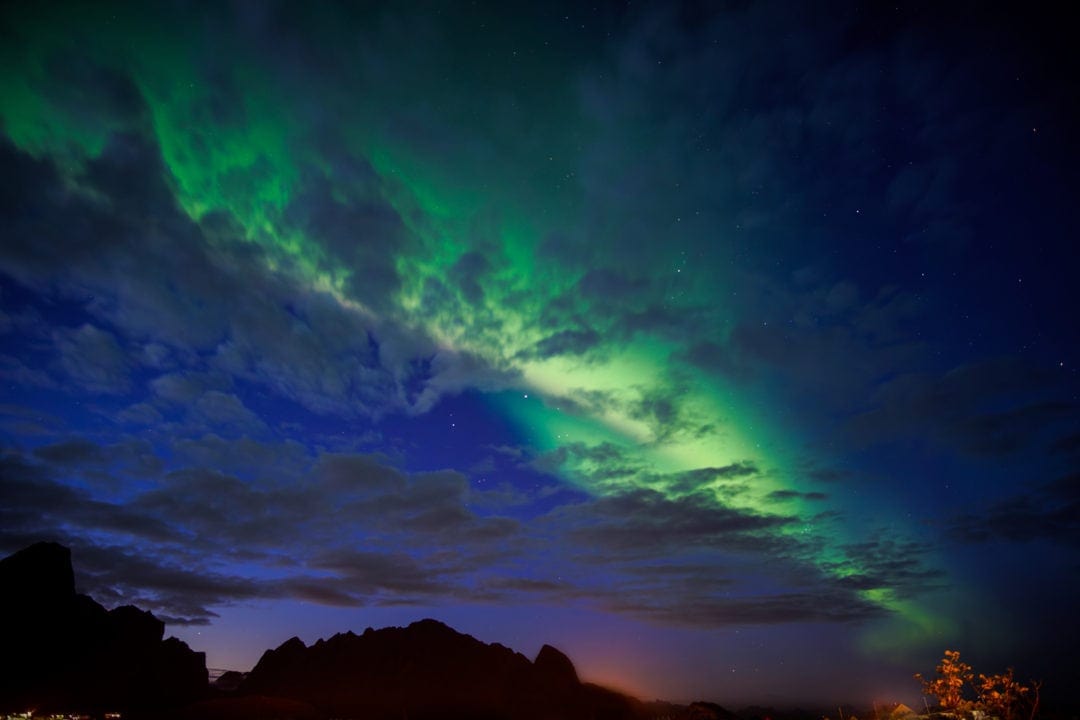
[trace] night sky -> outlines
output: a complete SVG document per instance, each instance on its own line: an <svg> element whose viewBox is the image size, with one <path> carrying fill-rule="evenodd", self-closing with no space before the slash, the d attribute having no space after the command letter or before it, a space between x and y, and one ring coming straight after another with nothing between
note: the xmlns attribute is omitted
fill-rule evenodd
<svg viewBox="0 0 1080 720"><path fill-rule="evenodd" d="M1080 98L1071 24L1047 5L791 3L312 3L4 3L0 27L0 552L51 539L72 547L78 587L109 607L130 602L154 612L216 668L249 669L267 647L430 617L532 656L545 641L566 651L584 677L648 698L774 703L920 701L913 672L930 673L946 647L988 674L1015 665L1018 677L1069 683L1080 629L1080 327L1075 287L1080 233Z"/></svg>

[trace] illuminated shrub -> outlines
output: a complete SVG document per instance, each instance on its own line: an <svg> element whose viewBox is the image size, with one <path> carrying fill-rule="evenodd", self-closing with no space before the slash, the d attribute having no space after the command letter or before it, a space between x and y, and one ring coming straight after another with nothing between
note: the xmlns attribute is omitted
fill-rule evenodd
<svg viewBox="0 0 1080 720"><path fill-rule="evenodd" d="M964 688L971 683L974 677L971 666L959 660L960 655L959 651L946 650L942 661L936 668L937 677L930 680L924 679L922 675L918 673L914 676L923 686L923 694L937 697L940 707L947 712L959 712L970 708L971 703L963 698Z"/></svg>
<svg viewBox="0 0 1080 720"><path fill-rule="evenodd" d="M1028 687L1015 680L1012 667L996 675L975 674L970 665L960 661L960 652L946 649L943 659L936 668L936 678L928 679L917 673L914 677L923 685L923 694L936 697L942 711L956 714L969 712L1007 720L1019 720L1024 716L1030 720L1036 716L1039 705L1039 691L1041 683L1033 681ZM970 695L974 695L974 699L965 698L965 690Z"/></svg>

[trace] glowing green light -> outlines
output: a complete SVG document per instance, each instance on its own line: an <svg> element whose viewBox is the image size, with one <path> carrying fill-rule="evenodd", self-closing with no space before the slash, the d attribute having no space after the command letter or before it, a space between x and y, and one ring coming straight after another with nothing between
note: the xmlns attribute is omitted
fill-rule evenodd
<svg viewBox="0 0 1080 720"><path fill-rule="evenodd" d="M801 487L788 429L765 415L756 398L729 379L711 376L678 360L676 342L645 331L608 333L619 321L602 302L573 291L587 270L544 255L545 240L560 231L612 252L596 261L608 270L620 269L621 233L635 218L590 218L583 211L585 191L572 179L590 132L577 107L573 88L538 94L521 115L536 119L536 137L523 148L509 141L496 116L473 118L481 98L455 98L437 76L417 81L416 87L354 88L324 99L316 89L298 98L241 46L230 49L229 62L209 73L202 65L193 25L135 9L118 19L87 4L58 19L44 10L26 9L19 25L28 43L0 48L0 121L9 140L30 153L53 158L74 184L81 164L101 154L113 132L145 132L159 149L178 205L196 222L217 211L234 218L242 241L259 244L270 268L296 277L370 320L397 322L424 333L444 349L467 352L521 379L521 392L494 396L492 402L522 430L535 451L552 454L562 448L614 448L627 465L627 473L595 482L609 468L586 452L568 456L559 472L584 492L600 494L645 486L671 497L686 492L671 477L690 471L743 464L757 468L745 492L730 497L718 480L704 480L700 489L730 507L764 515L779 513L771 493ZM340 260L326 241L289 217L313 176L328 184L333 202L365 201L389 205L400 216L409 240L392 259L400 284L381 317L349 293L349 277L365 272ZM130 79L145 104L146 117L87 111L76 96L59 96L48 65L55 52L77 47L106 70ZM411 95L431 97L450 109L423 128L431 133L476 140L475 144L448 142L419 150L381 119L383 106L395 106ZM336 175L305 106L342 112L339 152L350 152L374 169L373 187L357 187ZM706 307L717 334L734 320L716 277L680 275L679 300L668 297L672 307ZM541 358L536 351L547 337L578 326L555 327L559 317L578 318L600 337L595 348ZM843 559L844 530L809 531L802 525L784 533L823 535L815 564L836 579L858 574L858 567ZM861 596L929 633L938 627L918 606L874 588ZM453 281L453 271L471 252L482 256L486 268L475 276L478 297ZM651 243L646 263L664 269L677 233ZM783 514L813 516L818 507L796 496L783 505ZM656 396L671 404L674 427L644 409ZM434 287L445 294L428 298ZM547 312L559 304L562 315Z"/></svg>

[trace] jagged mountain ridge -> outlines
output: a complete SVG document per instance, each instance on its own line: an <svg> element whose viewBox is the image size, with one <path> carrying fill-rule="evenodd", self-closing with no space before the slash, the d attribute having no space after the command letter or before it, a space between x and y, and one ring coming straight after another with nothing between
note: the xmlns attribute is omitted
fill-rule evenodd
<svg viewBox="0 0 1080 720"><path fill-rule="evenodd" d="M534 662L501 644L487 644L429 618L405 627L342 633L308 647L296 637L266 652L239 689L242 694L272 695L305 701L331 715L373 718L427 717L514 718L531 719L552 718L636 718L639 703L627 696L579 681L572 662L563 653L545 644Z"/></svg>
<svg viewBox="0 0 1080 720"><path fill-rule="evenodd" d="M297 637L265 652L256 666L231 693L208 687L205 656L175 638L163 639L164 624L151 613L129 605L107 610L88 596L76 593L70 549L55 543L37 543L0 561L0 631L6 652L0 654L0 712L36 709L69 712L125 711L125 717L182 720L267 720L274 717L319 720L327 718L478 720L628 720L658 715L654 708L622 694L581 681L569 657L550 645L544 645L534 660L497 643L487 644L433 619L421 620L408 626L342 633L308 646ZM663 715L675 718L714 718L695 704L689 708L665 704Z"/></svg>

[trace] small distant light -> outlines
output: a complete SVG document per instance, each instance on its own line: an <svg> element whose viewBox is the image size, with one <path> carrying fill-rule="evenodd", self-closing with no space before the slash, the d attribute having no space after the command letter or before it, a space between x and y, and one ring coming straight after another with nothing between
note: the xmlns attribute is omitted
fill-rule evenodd
<svg viewBox="0 0 1080 720"><path fill-rule="evenodd" d="M526 399L528 399L529 395L527 393L522 396Z"/></svg>

